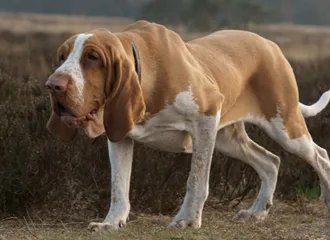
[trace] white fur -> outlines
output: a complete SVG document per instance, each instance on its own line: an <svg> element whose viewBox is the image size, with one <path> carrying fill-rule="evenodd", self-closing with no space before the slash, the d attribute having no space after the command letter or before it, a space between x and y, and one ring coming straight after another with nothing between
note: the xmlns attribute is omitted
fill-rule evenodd
<svg viewBox="0 0 330 240"><path fill-rule="evenodd" d="M312 166L317 173L319 177L320 181L321 191L320 199L324 201L328 208L328 212L330 215L330 178L329 174L330 170L330 160L326 150L320 147L311 139L304 134L302 137L294 139L284 139L278 140L279 144L283 146L283 148L292 153L298 156Z"/></svg>
<svg viewBox="0 0 330 240"><path fill-rule="evenodd" d="M135 140L146 144L152 147L166 151L173 152L192 152L191 140L188 131L188 124L199 115L199 107L194 101L191 88L187 90L179 93L172 104L165 106L165 108L153 116L143 125L137 125L129 132L128 136Z"/></svg>
<svg viewBox="0 0 330 240"><path fill-rule="evenodd" d="M309 106L299 103L300 109L302 113L305 118L315 116L325 108L329 102L330 98L330 90L328 91L323 93L319 100L315 103Z"/></svg>
<svg viewBox="0 0 330 240"><path fill-rule="evenodd" d="M253 167L258 174L261 180L261 185L258 197L250 209L240 211L237 217L246 219L252 217L261 220L267 216L269 208L272 204L273 196L276 186L280 160L277 156L268 151L251 140L246 133L243 125L241 129L237 129L233 133L233 129L225 128L218 132L215 145L215 149L226 155L240 160Z"/></svg>
<svg viewBox="0 0 330 240"><path fill-rule="evenodd" d="M281 145L285 149L293 154L297 155L311 165L315 170L318 174L321 182L321 198L324 198L326 203L330 203L330 179L329 175L330 169L330 161L326 150L320 147L315 143L313 141L310 136L304 135L298 138L291 139L288 134L283 123L283 120L281 116L280 110L278 107L278 112L275 118L271 119L269 122L262 118L254 118L251 116L247 116L244 120L255 124L259 126L265 130L268 134L271 137ZM328 206L329 212L330 214L330 206Z"/></svg>
<svg viewBox="0 0 330 240"><path fill-rule="evenodd" d="M267 204L271 204L277 181L278 168L280 162L279 158L258 145L246 136L245 142L241 137L239 141L230 136L224 136L225 127L236 122L241 121L248 122L258 126L265 130L267 134L275 140L288 151L299 156L313 166L319 174L321 181L322 193L322 197L330 199L330 191L323 193L324 186L328 186L329 190L330 183L328 175L324 169L330 169L329 157L326 151L318 146L306 135L293 139L290 138L285 128L281 114L280 108L278 106L276 116L268 122L264 117L253 116L249 114L243 118L225 125L221 125L221 129L218 133L216 145L216 149L225 154L244 161L255 169L261 179L261 187L257 199L250 209L241 211L237 217L245 218L254 217L261 220L267 216L268 212ZM325 103L328 95L323 95L319 102ZM316 114L318 110L314 109L312 114ZM251 144L255 146L251 149ZM322 164L318 164L321 160Z"/></svg>
<svg viewBox="0 0 330 240"><path fill-rule="evenodd" d="M244 118L244 121L252 123L258 126L259 126L266 131L268 135L278 142L284 147L286 147L282 145L285 143L290 145L290 149L299 152L304 144L303 145L301 141L306 141L307 137L308 136L304 136L300 138L295 139L291 139L286 131L285 127L283 123L283 119L281 116L281 112L279 107L278 106L276 117L272 118L269 122L265 118L255 117L249 115Z"/></svg>
<svg viewBox="0 0 330 240"><path fill-rule="evenodd" d="M190 172L187 183L187 188L185 198L180 210L170 225L175 227L184 228L191 225L194 228L199 228L201 225L201 220L204 203L209 193L209 179L211 162L213 153L218 124L220 119L220 112L215 116L206 116L202 115L198 117L197 121L191 123L189 127L193 145L192 162Z"/></svg>
<svg viewBox="0 0 330 240"><path fill-rule="evenodd" d="M197 116L195 115L199 113L199 107L194 100L194 99L191 86L190 85L187 91L180 92L176 97L175 101L173 105L175 111L180 114L186 117Z"/></svg>
<svg viewBox="0 0 330 240"><path fill-rule="evenodd" d="M84 102L83 94L84 86L84 78L82 69L80 64L80 60L83 52L84 44L87 39L93 35L94 34L80 34L76 37L73 48L68 57L65 61L60 67L56 69L55 73L64 73L69 75L72 79L75 85L78 95L77 93L76 98L75 100L77 104L81 104L81 106Z"/></svg>
<svg viewBox="0 0 330 240"><path fill-rule="evenodd" d="M122 141L117 143L113 143L108 140L108 150L111 166L111 203L109 211L103 223L96 223L94 222L90 223L89 228L93 230L97 230L105 226L110 226L116 228L124 226L128 217L130 209L129 198L130 179L133 155L133 146L134 144L132 139L128 138Z"/></svg>
<svg viewBox="0 0 330 240"><path fill-rule="evenodd" d="M187 190L185 198L180 210L171 225L174 226L184 227L191 224L195 227L200 227L201 223L201 216L204 203L208 195L208 191L209 173L216 135L219 124L221 112L219 111L216 116L204 116L199 113L199 107L194 100L191 87L187 89L189 90L179 93L176 97L174 102L170 105L168 105L143 125L136 125L128 135L133 139L163 150L175 152L193 152L191 170L187 184Z"/></svg>

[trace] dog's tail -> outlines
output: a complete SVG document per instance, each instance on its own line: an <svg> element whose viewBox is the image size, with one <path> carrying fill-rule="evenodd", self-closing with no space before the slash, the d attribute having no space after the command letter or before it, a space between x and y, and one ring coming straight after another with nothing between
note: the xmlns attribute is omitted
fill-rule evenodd
<svg viewBox="0 0 330 240"><path fill-rule="evenodd" d="M329 103L330 97L330 90L324 92L320 98L317 102L309 106L299 103L299 106L302 113L305 118L312 117L316 115L322 111L327 105Z"/></svg>

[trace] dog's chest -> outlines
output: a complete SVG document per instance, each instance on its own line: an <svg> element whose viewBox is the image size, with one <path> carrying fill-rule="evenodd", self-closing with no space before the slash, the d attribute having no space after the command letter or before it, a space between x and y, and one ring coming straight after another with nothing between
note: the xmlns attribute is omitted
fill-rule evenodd
<svg viewBox="0 0 330 240"><path fill-rule="evenodd" d="M191 152L191 140L190 135L186 132L187 124L184 118L171 110L164 111L160 112L155 116L151 118L143 124L139 125L140 124L135 125L133 129L129 132L128 136L137 141L145 144L151 147L165 151L172 152Z"/></svg>
<svg viewBox="0 0 330 240"><path fill-rule="evenodd" d="M129 132L128 136L136 141L143 143L151 147L170 152L192 152L192 144L190 135L188 131L190 127L189 125L194 118L199 114L198 110L198 106L192 99L191 90L179 93L176 98L173 104L167 106L142 124L138 124Z"/></svg>

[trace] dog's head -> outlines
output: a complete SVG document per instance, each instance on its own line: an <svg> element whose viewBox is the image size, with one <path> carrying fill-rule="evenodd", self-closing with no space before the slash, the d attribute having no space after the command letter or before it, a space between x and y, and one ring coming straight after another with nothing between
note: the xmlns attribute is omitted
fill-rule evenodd
<svg viewBox="0 0 330 240"><path fill-rule="evenodd" d="M69 142L75 137L78 128L83 128L89 137L97 137L105 132L110 141L116 142L124 138L134 125L137 122L143 117L145 110L145 106L139 81L138 76L135 70L134 59L131 42L122 41L116 36L107 30L99 29L91 32L76 35L66 40L59 48L57 54L57 68L51 76L47 79L46 85L50 91L50 95L52 107L52 114L48 122L47 127L52 134L59 137L62 141Z"/></svg>

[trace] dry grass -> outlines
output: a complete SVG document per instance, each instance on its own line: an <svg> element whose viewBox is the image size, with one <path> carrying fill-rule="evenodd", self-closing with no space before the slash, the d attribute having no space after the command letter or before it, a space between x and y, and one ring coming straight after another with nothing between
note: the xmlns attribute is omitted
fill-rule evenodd
<svg viewBox="0 0 330 240"><path fill-rule="evenodd" d="M299 25L291 24L269 24L265 25L250 25L249 30L260 34L276 42L281 48L284 52L287 57L293 60L315 60L324 58L330 56L330 27L320 26Z"/></svg>
<svg viewBox="0 0 330 240"><path fill-rule="evenodd" d="M88 223L87 221L66 223L62 222L46 221L33 221L22 219L9 218L2 221L0 229L0 239L7 240L30 239L56 240L63 239L69 240L73 239L77 240L126 239L139 239L143 240L154 239L170 239L183 240L192 239L196 240L209 239L225 239L229 240L236 239L273 240L278 239L303 240L321 240L330 238L330 231L328 227L330 220L325 214L325 209L324 205L317 201L312 201L306 202L302 199L300 202L293 204L276 201L267 219L262 222L256 222L252 221L246 222L233 221L231 220L238 209L225 209L220 206L216 206L212 208L208 207L204 211L202 228L198 230L189 229L185 230L169 229L165 226L171 221L171 217L159 215L138 215L134 220L130 221L126 227L117 231L111 230L107 232L95 233L91 233L86 230ZM247 202L242 205L248 205Z"/></svg>
<svg viewBox="0 0 330 240"><path fill-rule="evenodd" d="M30 14L16 14L4 12L0 14L0 30L9 30L16 33L38 32L55 34L66 33L75 33L87 31L96 28L106 28L112 31L119 31L134 21L133 19L114 17L109 18L105 17L70 16L60 15ZM258 25L250 24L248 30L256 32L278 43L287 57L293 60L313 60L328 57L330 56L330 27L288 24L272 24ZM182 27L170 27L182 35L186 40L202 36L209 33L194 33L188 32Z"/></svg>
<svg viewBox="0 0 330 240"><path fill-rule="evenodd" d="M83 16L61 15L34 14L10 13L2 12L0 15L1 22L0 27L1 30L9 30L16 33L38 32L49 33L56 33L71 32L76 33L84 31L88 31L94 28L110 28L114 31L119 31L125 26L129 24L133 21L132 19L116 17L106 18L108 17L91 17Z"/></svg>

